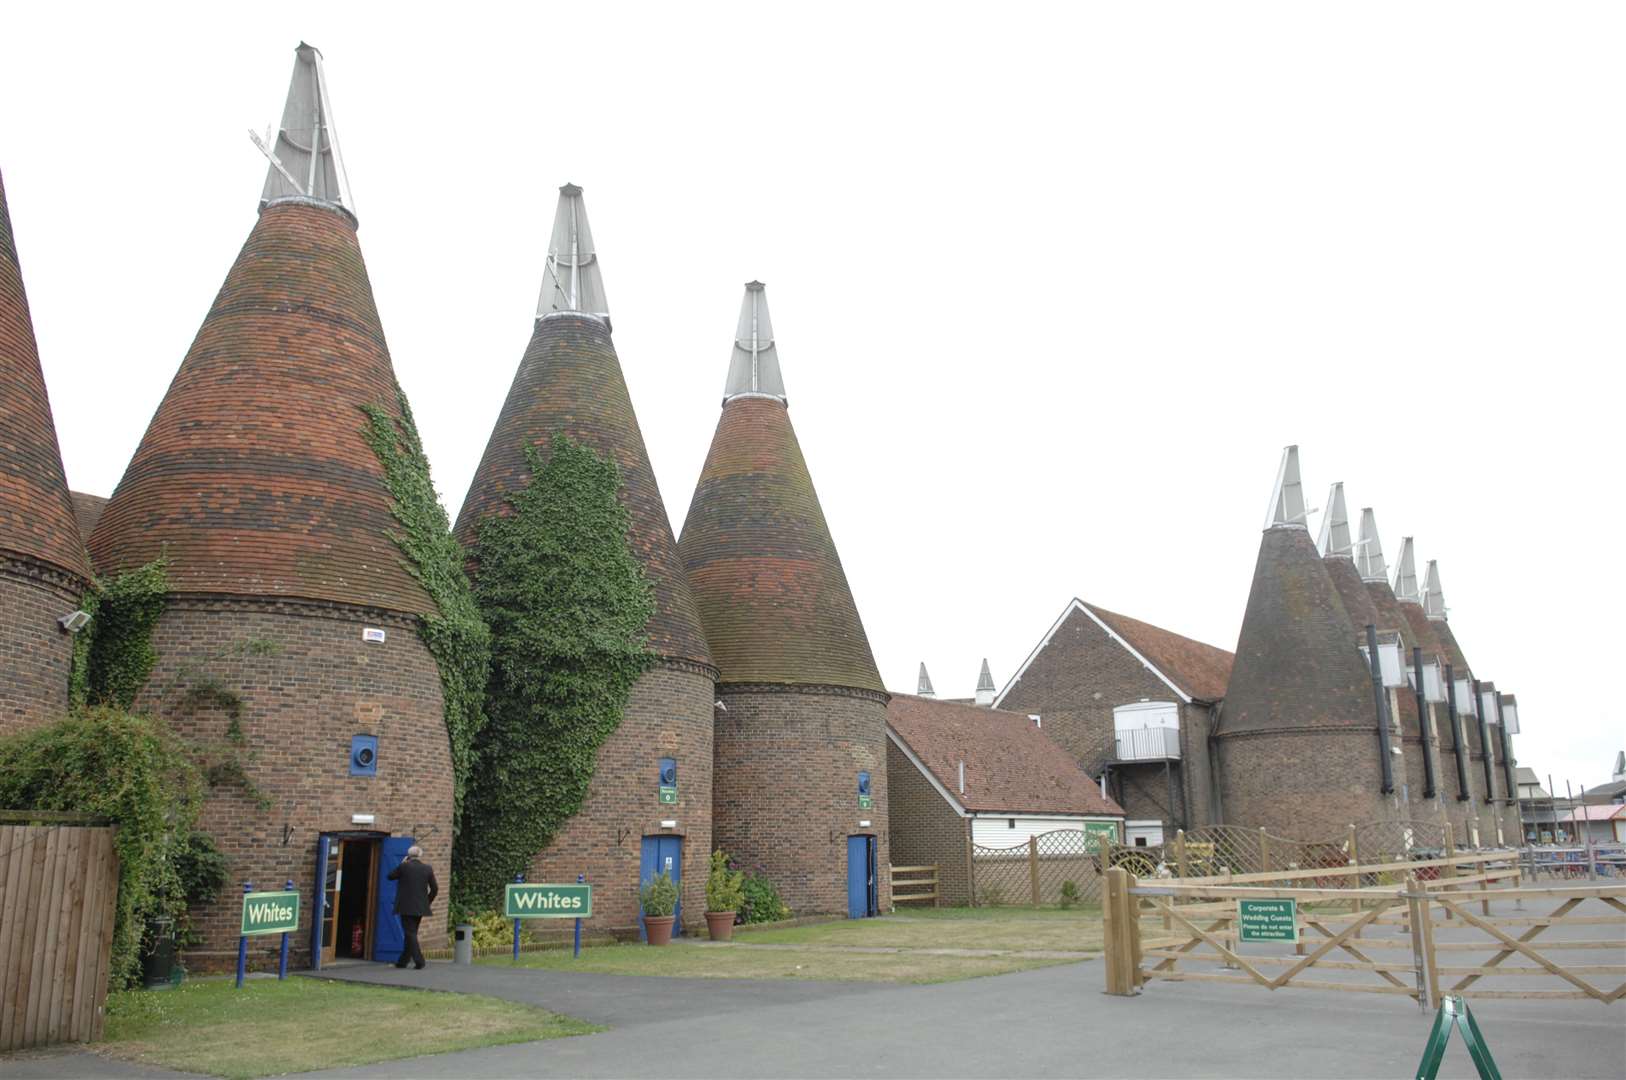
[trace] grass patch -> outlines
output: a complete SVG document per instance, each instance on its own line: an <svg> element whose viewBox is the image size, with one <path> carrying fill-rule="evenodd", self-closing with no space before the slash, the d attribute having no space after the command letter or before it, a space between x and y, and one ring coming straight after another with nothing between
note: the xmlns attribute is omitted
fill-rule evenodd
<svg viewBox="0 0 1626 1080"><path fill-rule="evenodd" d="M661 977L859 981L920 984L944 982L1029 969L1068 961L1010 956L943 956L917 952L865 953L737 947L679 939L666 948L637 943L585 948L580 960L573 960L569 949L548 950L523 954L518 966L548 970ZM511 959L485 958L480 964L511 965Z"/></svg>
<svg viewBox="0 0 1626 1080"><path fill-rule="evenodd" d="M255 978L238 991L230 980L192 980L171 991L129 991L109 994L105 1041L94 1048L100 1053L120 1059L231 1078L250 1078L360 1064L495 1045L591 1033L603 1029L537 1008L488 997L370 986L297 977L282 981Z"/></svg>
<svg viewBox="0 0 1626 1080"><path fill-rule="evenodd" d="M815 946L860 946L911 949L944 948L1097 952L1102 948L1102 924L1099 912L1091 909L1064 911L1049 909L939 908L905 912L873 919L849 920L780 929L736 928L735 939L743 943L797 944Z"/></svg>

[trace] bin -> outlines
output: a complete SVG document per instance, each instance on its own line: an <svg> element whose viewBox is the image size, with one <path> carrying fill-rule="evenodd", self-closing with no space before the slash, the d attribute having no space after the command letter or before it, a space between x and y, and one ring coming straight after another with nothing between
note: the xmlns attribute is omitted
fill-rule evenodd
<svg viewBox="0 0 1626 1080"><path fill-rule="evenodd" d="M474 927L468 924L463 924L455 927L454 932L454 955L453 960L455 964L472 964L472 955Z"/></svg>
<svg viewBox="0 0 1626 1080"><path fill-rule="evenodd" d="M145 989L167 989L175 985L175 941L173 920L166 918L155 918L148 921L147 934L149 943L142 957L142 984Z"/></svg>

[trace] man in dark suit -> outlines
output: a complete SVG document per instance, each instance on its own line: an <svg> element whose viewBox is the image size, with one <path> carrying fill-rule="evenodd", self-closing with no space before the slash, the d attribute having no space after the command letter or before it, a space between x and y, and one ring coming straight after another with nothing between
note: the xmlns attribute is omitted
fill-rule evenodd
<svg viewBox="0 0 1626 1080"><path fill-rule="evenodd" d="M400 920L405 940L402 952L394 966L404 969L410 957L416 969L424 969L425 963L418 939L419 926L423 917L431 914L431 906L439 891L438 883L432 868L421 860L422 852L420 847L414 845L409 848L405 860L387 875L389 880L398 882L393 910Z"/></svg>

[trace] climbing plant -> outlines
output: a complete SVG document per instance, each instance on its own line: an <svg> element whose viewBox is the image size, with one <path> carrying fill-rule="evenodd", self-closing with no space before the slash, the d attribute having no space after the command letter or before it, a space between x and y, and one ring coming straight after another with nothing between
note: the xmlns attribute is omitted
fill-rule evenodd
<svg viewBox="0 0 1626 1080"><path fill-rule="evenodd" d="M652 660L644 629L654 610L652 589L628 544L629 516L617 497L622 483L617 465L564 436L555 439L546 458L533 446L526 449L531 481L508 497L508 513L488 515L478 527L475 596L491 630L492 662L486 697L487 724L476 743L477 768L469 790L466 824L454 847L454 899L471 911L497 904L503 884L526 866L583 803L600 745L618 727L635 681Z"/></svg>
<svg viewBox="0 0 1626 1080"><path fill-rule="evenodd" d="M194 828L204 795L201 777L185 745L158 718L103 707L84 710L47 726L0 739L0 806L37 811L73 811L107 818L117 827L114 842L119 862L119 882L110 979L113 988L130 985L137 976L142 929L149 918L163 916L185 922L187 901L207 901L224 870L209 844L195 838Z"/></svg>
<svg viewBox="0 0 1626 1080"><path fill-rule="evenodd" d="M363 406L367 419L366 437L384 469L386 484L392 496L392 511L402 529L392 537L404 556L404 564L433 600L438 611L419 619L419 635L437 664L443 690L444 710L453 768L454 794L453 835L460 830L477 735L485 723L483 701L490 662L490 635L476 605L464 567L465 553L452 535L448 517L434 489L427 459L411 410L403 392L397 387L398 421L380 405Z"/></svg>
<svg viewBox="0 0 1626 1080"><path fill-rule="evenodd" d="M145 565L95 582L82 599L81 606L92 618L75 638L70 675L70 701L76 708L95 703L129 710L149 678L158 658L152 643L152 632L163 611L169 585L165 555Z"/></svg>

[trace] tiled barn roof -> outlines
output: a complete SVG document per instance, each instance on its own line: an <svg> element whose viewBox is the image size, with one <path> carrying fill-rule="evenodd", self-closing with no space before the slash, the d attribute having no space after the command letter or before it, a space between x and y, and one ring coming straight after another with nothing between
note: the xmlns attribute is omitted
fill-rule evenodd
<svg viewBox="0 0 1626 1080"><path fill-rule="evenodd" d="M1271 729L1375 724L1369 674L1358 651L1354 628L1310 536L1302 527L1271 527L1264 532L1221 720L1222 733Z"/></svg>
<svg viewBox="0 0 1626 1080"><path fill-rule="evenodd" d="M678 544L713 656L725 683L821 684L883 691L880 676L785 404L775 396L748 395L729 398L724 407Z"/></svg>
<svg viewBox="0 0 1626 1080"><path fill-rule="evenodd" d="M893 695L888 706L888 726L964 808L973 812L1123 816L1123 809L1106 797L1071 756L1023 714L908 695ZM959 763L965 764L965 792L959 790Z"/></svg>
<svg viewBox="0 0 1626 1080"><path fill-rule="evenodd" d="M397 413L398 389L352 219L340 209L287 200L264 207L92 535L91 553L99 570L141 565L167 550L173 591L335 601L410 613L429 613L434 604L405 567L392 537L398 528L380 464L363 436L366 405Z"/></svg>
<svg viewBox="0 0 1626 1080"><path fill-rule="evenodd" d="M1224 698L1235 658L1230 652L1118 613L1080 601L1166 676L1175 681L1193 699L1212 702Z"/></svg>
<svg viewBox="0 0 1626 1080"><path fill-rule="evenodd" d="M87 580L89 566L71 504L22 277L3 181L0 177L0 463L0 550L33 558Z"/></svg>
<svg viewBox="0 0 1626 1080"><path fill-rule="evenodd" d="M528 481L524 448L534 444L546 451L555 435L564 434L618 463L623 479L622 499L631 517L629 540L655 590L656 611L648 626L651 646L660 655L711 663L700 621L606 321L589 315L555 314L538 321L461 510L456 529L459 540L472 547L477 537L476 522L489 513L504 512L506 496Z"/></svg>

